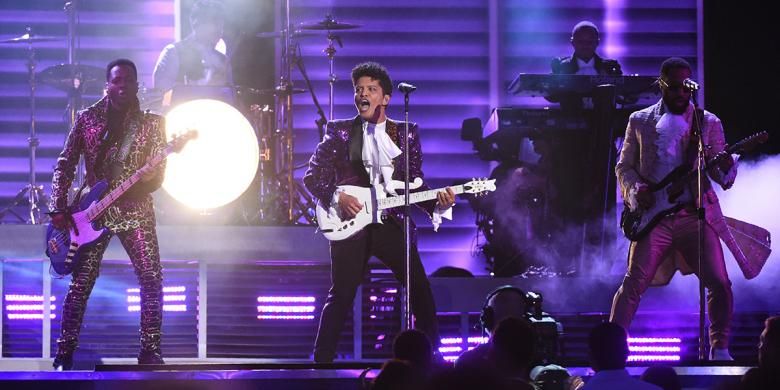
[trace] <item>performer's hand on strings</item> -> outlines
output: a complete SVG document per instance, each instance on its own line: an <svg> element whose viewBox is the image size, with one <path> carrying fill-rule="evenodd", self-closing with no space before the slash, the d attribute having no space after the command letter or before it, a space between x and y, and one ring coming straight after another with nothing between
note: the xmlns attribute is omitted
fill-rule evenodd
<svg viewBox="0 0 780 390"><path fill-rule="evenodd" d="M53 213L50 216L52 225L57 229L61 230L69 228L71 224L71 220L70 216L63 212Z"/></svg>
<svg viewBox="0 0 780 390"><path fill-rule="evenodd" d="M345 219L352 219L362 210L363 206L359 200L355 197L348 194L342 191L338 196L338 204L342 218Z"/></svg>
<svg viewBox="0 0 780 390"><path fill-rule="evenodd" d="M50 216L52 225L57 229L62 230L67 230L73 228L74 235L78 236L79 232L71 214L67 212L58 212L56 213L51 213Z"/></svg>
<svg viewBox="0 0 780 390"><path fill-rule="evenodd" d="M445 210L453 206L455 202L455 194L453 190L447 186L446 191L441 191L437 193L437 202L438 200L437 207L441 210Z"/></svg>
<svg viewBox="0 0 780 390"><path fill-rule="evenodd" d="M140 181L143 182L148 182L152 180L159 174L160 168L159 166L150 169L145 165L141 168L140 173L141 171L141 176ZM151 159L150 157L147 161L147 164Z"/></svg>
<svg viewBox="0 0 780 390"><path fill-rule="evenodd" d="M726 173L729 171L734 164L734 160L732 156L730 155L724 150L719 153L718 153L717 157L721 159L718 164L719 169L723 172Z"/></svg>

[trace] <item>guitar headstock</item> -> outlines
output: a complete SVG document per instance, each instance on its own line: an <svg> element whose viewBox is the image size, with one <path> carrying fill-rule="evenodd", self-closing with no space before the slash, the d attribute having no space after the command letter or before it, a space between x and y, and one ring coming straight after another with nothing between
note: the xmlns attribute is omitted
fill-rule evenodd
<svg viewBox="0 0 780 390"><path fill-rule="evenodd" d="M479 178L475 178L467 183L463 184L464 193L474 194L477 196L484 195L488 192L496 191L495 179Z"/></svg>
<svg viewBox="0 0 780 390"><path fill-rule="evenodd" d="M181 150L187 142L193 139L196 139L198 135L198 131L194 129L188 129L185 133L176 135L174 137L168 144L172 151L176 152L180 152Z"/></svg>
<svg viewBox="0 0 780 390"><path fill-rule="evenodd" d="M769 140L769 135L767 131L762 131L752 135L738 142L728 149L730 150L733 149L732 153L743 153L749 151L754 148L758 145L764 143Z"/></svg>

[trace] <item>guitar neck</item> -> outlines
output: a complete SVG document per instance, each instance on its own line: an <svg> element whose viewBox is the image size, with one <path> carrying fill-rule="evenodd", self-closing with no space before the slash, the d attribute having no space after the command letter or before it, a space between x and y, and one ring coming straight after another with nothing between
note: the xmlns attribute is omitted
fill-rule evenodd
<svg viewBox="0 0 780 390"><path fill-rule="evenodd" d="M723 152L718 154L705 162L704 167L705 170L719 163L728 156L730 158L731 154L740 151L742 148L741 142L726 148ZM697 173L697 169L694 167L693 169L689 170L684 178L686 180L694 177Z"/></svg>
<svg viewBox="0 0 780 390"><path fill-rule="evenodd" d="M447 190L445 188L439 188L425 191L410 193L409 198L410 205L430 200L436 199L439 192ZM404 196L394 196L390 197L384 198L378 200L378 209L381 210L403 206L405 202ZM456 195L464 192L464 185L458 185L450 187Z"/></svg>
<svg viewBox="0 0 780 390"><path fill-rule="evenodd" d="M90 221L93 221L102 215L111 205L140 180L144 172L151 170L158 166L171 152L170 148L166 148L163 152L159 153L149 161L140 169L121 183L99 201L95 205L87 214Z"/></svg>

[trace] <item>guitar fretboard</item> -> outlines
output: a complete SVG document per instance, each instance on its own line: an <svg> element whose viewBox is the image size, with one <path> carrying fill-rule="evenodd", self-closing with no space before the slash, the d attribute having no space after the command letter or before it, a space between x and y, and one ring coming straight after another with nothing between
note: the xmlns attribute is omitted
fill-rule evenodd
<svg viewBox="0 0 780 390"><path fill-rule="evenodd" d="M438 192L445 191L445 188L440 188L438 189L430 190L412 193L410 193L410 204L414 204L434 199L436 199ZM403 206L404 204L404 196L390 196L392 197L383 198L378 200L378 209L381 210ZM450 186L456 195L464 192L464 185Z"/></svg>
<svg viewBox="0 0 780 390"><path fill-rule="evenodd" d="M173 146L169 145L161 152L157 154L138 171L121 183L99 201L86 214L89 220L94 222L99 216L128 190L141 179L142 173L155 168L173 151Z"/></svg>

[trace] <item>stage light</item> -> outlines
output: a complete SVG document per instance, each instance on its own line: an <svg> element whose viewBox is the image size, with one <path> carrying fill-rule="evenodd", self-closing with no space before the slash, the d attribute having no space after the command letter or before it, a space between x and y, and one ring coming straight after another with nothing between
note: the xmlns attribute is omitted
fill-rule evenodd
<svg viewBox="0 0 780 390"><path fill-rule="evenodd" d="M187 290L185 286L169 286L167 287L163 287L163 291L164 295L162 297L163 302L184 302L181 304L163 304L163 312L187 312L186 295L165 295L165 293L183 293ZM141 308L139 304L141 301L140 295L127 295L126 301L130 304L127 307L128 312L139 312ZM125 290L129 294L140 294L140 288L129 288Z"/></svg>
<svg viewBox="0 0 780 390"><path fill-rule="evenodd" d="M631 337L627 339L630 353L627 360L629 362L674 362L682 360L680 354L682 350L681 346L682 342L681 338L677 337Z"/></svg>
<svg viewBox="0 0 780 390"><path fill-rule="evenodd" d="M446 337L440 338L440 343L441 345L438 350L441 354L443 359L450 362L455 362L464 350L470 350L481 344L488 342L489 338L481 336L470 336L465 340L461 337Z"/></svg>
<svg viewBox="0 0 780 390"><path fill-rule="evenodd" d="M257 311L262 314L257 315L257 319L262 320L313 320L315 315L302 313L313 313L316 309L314 305L306 305L308 304L315 303L316 299L312 296L259 296L255 299L258 303L262 303L265 305L257 305Z"/></svg>
<svg viewBox="0 0 780 390"><path fill-rule="evenodd" d="M6 302L16 302L5 305L6 318L10 320L38 320L43 319L43 297L39 295L5 294L4 298ZM56 310L56 306L52 303L50 306L50 310ZM51 295L50 300L52 302L56 301L56 297ZM55 319L56 317L55 313L51 313L50 318Z"/></svg>
<svg viewBox="0 0 780 390"><path fill-rule="evenodd" d="M194 209L207 210L222 206L238 198L248 187L254 179L259 163L259 147L255 133L249 121L235 108L224 102L208 99L199 99L183 103L173 108L166 116L166 130L168 140L191 129L197 130L198 134L197 138L189 141L180 152L168 157L163 187L173 198Z"/></svg>

